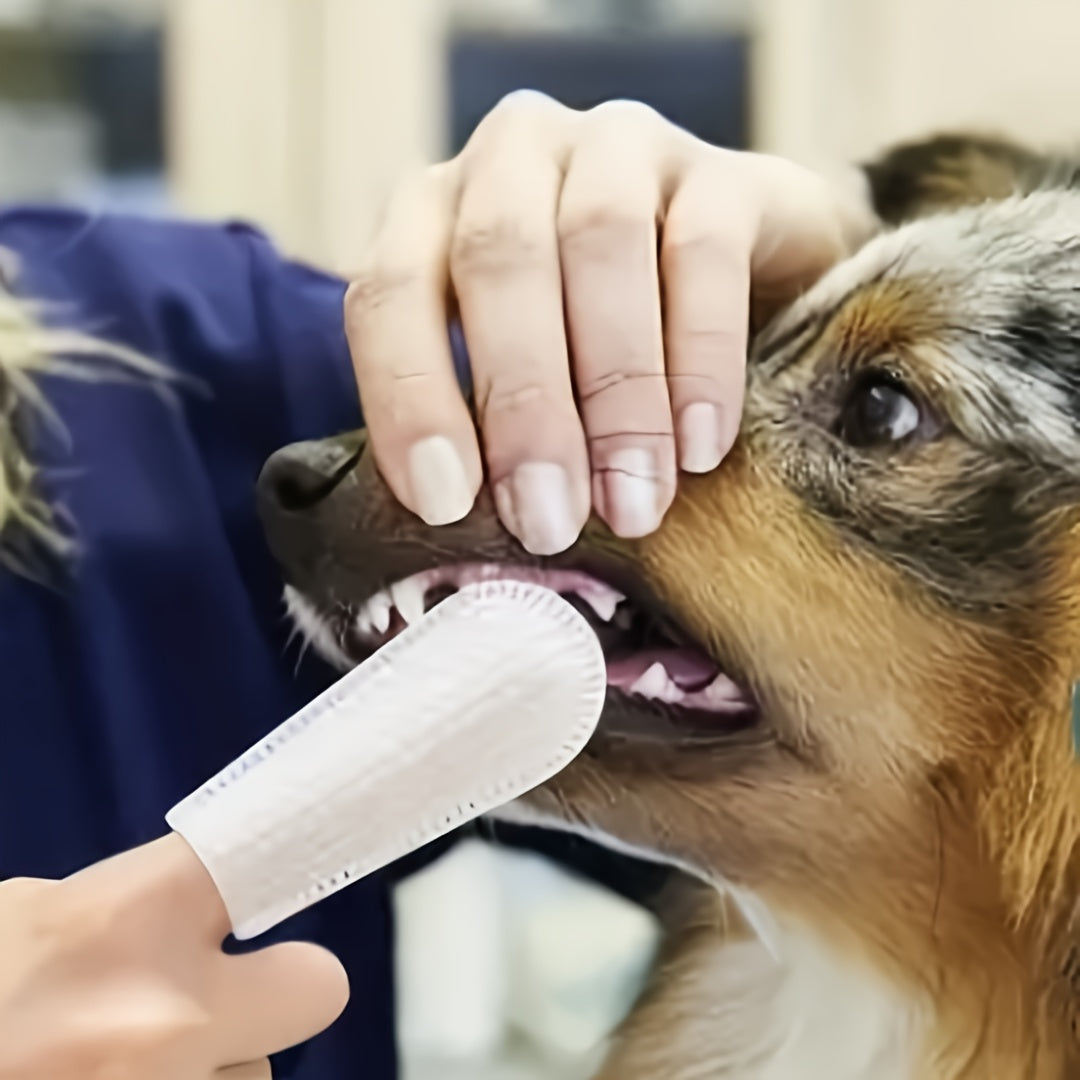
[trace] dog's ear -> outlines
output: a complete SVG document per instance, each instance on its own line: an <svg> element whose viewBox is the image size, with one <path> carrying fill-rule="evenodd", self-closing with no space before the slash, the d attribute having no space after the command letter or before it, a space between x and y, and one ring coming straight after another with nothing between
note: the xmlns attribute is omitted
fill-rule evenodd
<svg viewBox="0 0 1080 1080"><path fill-rule="evenodd" d="M1080 179L1080 156L1044 154L1002 137L956 134L945 134L897 145L862 166L876 214L887 225L898 225L930 214L1048 188L1075 187Z"/></svg>

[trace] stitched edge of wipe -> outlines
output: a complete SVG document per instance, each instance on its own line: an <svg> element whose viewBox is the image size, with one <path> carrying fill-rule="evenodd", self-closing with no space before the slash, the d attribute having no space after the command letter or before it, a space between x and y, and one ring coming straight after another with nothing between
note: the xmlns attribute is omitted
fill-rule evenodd
<svg viewBox="0 0 1080 1080"><path fill-rule="evenodd" d="M606 693L606 667L600 642L584 617L555 592L534 583L496 580L466 586L431 611L263 739L174 808L165 819L183 836L185 823L207 822L216 796L247 775L298 736L342 707L361 711L365 686L391 669L398 659L448 620L494 614L511 622L533 621L532 634L539 630L538 616L549 625L560 654L578 657L573 666L581 674L581 686L574 696L575 715L556 752L513 775L481 779L475 790L437 818L413 819L405 830L380 845L378 851L358 855L333 872L323 874L305 888L271 900L267 896L235 895L235 889L221 890L238 938L251 938L337 891L545 782L568 765L584 748L596 729ZM220 850L207 856L192 844L213 877Z"/></svg>
<svg viewBox="0 0 1080 1080"><path fill-rule="evenodd" d="M407 630L390 641L359 667L371 664L371 671L392 664L396 656L438 625L440 613L443 620L467 613L479 614L487 603L511 601L517 612L522 612L522 602L531 610L545 609L574 634L574 646L580 647L583 655L582 671L591 668L591 676L579 697L581 708L576 719L574 736L564 741L560 750L535 771L497 780L480 789L476 799L456 806L456 812L440 821L428 823L404 835L399 858L426 845L551 779L581 753L597 727L607 690L606 664L600 642L584 617L557 593L532 583L496 580L466 586L433 609L417 626L417 637L402 641ZM300 909L305 908L387 865L383 860L358 858L296 896ZM328 711L351 696L347 689L327 707ZM282 921L277 919L248 935L253 937ZM570 642L561 643L570 652Z"/></svg>
<svg viewBox="0 0 1080 1080"><path fill-rule="evenodd" d="M496 579L467 585L435 607L417 623L407 628L243 754L189 797L195 805L201 805L261 763L266 755L274 752L325 715L344 705L352 703L352 689L379 670L390 666L399 655L436 629L440 622L469 612L480 613L485 602L513 600L520 612L519 602L524 599L528 609L546 608L575 635L595 676L582 692L583 706L579 730L588 740L595 730L599 712L593 718L590 707L593 694L598 694L601 709L606 691L606 666L599 641L586 620L575 608L550 589L528 582Z"/></svg>
<svg viewBox="0 0 1080 1080"><path fill-rule="evenodd" d="M579 710L570 736L565 739L558 752L533 769L483 782L472 799L458 803L451 813L412 828L392 844L396 859L427 845L472 820L542 784L567 766L584 748L596 727L606 693L606 667L600 642L583 616L553 591L531 583L495 580L465 587L437 607L415 627L415 634L405 631L373 655L350 676L363 670L368 678L393 665L398 657L446 620L479 615L502 607L506 616L519 620L523 614L542 614L559 631L568 632L570 637L558 637L560 652L581 652L582 660L578 670L591 672L578 697ZM275 912L267 909L261 918L242 919L237 929L237 937L257 936L290 915L375 872L393 859L357 857L297 894ZM312 715L303 710L295 719L301 722L285 736L286 740L334 708L352 704L352 683L347 676L311 707Z"/></svg>

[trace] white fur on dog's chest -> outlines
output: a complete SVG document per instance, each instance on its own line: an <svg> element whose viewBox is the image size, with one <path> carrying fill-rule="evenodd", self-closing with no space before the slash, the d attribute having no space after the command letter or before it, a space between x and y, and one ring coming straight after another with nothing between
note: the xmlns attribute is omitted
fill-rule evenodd
<svg viewBox="0 0 1080 1080"><path fill-rule="evenodd" d="M759 1080L911 1080L914 1071L915 1009L891 988L870 974L846 969L814 942L789 936L782 944L782 959L789 965L773 1012L780 1034L778 1054L759 1075Z"/></svg>
<svg viewBox="0 0 1080 1080"><path fill-rule="evenodd" d="M690 1037L708 1041L711 1069L687 1072L686 1080L851 1080L914 1080L919 1030L919 1008L873 974L843 963L814 938L773 927L771 944L776 956L758 940L720 946L701 974L700 998L711 1002Z"/></svg>
<svg viewBox="0 0 1080 1080"><path fill-rule="evenodd" d="M666 1080L916 1080L917 1056L928 1015L919 1004L878 975L839 956L810 931L781 924L756 896L723 889L760 937L726 942L718 925L714 948L696 949L690 961L656 988L666 1018L659 1032L653 1029L638 1038L632 1020L615 1052L616 1062L625 1063L632 1077L662 1077ZM649 853L587 827L570 825L517 801L499 810L496 816L506 822L559 829L582 836L633 857L648 858ZM599 1076L624 1080L608 1063Z"/></svg>

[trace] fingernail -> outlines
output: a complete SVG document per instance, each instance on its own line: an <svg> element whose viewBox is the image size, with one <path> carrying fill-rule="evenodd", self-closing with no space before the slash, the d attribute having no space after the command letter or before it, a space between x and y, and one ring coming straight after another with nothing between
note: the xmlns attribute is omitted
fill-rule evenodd
<svg viewBox="0 0 1080 1080"><path fill-rule="evenodd" d="M625 538L638 538L649 534L658 528L662 518L661 490L657 477L658 470L655 456L647 450L629 449L614 453L607 462L604 477L604 487L608 523L616 534Z"/></svg>
<svg viewBox="0 0 1080 1080"><path fill-rule="evenodd" d="M414 444L409 453L409 472L415 509L419 516L428 524L434 526L449 524L467 517L474 503L474 493L468 479L465 467L453 443L443 436L432 436Z"/></svg>
<svg viewBox="0 0 1080 1080"><path fill-rule="evenodd" d="M679 415L678 424L680 462L682 470L692 473L706 473L716 468L722 459L725 448L720 412L715 405L705 402L698 402L686 406Z"/></svg>
<svg viewBox="0 0 1080 1080"><path fill-rule="evenodd" d="M494 493L497 511L504 523L530 553L538 555L553 555L566 550L577 540L581 525L575 518L571 486L568 475L562 467L551 463L527 463L518 467L512 475L495 486Z"/></svg>

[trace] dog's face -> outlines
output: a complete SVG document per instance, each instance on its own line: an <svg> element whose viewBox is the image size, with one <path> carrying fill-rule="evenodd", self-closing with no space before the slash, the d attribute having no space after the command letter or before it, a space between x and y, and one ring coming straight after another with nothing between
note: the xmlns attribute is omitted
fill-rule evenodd
<svg viewBox="0 0 1080 1080"><path fill-rule="evenodd" d="M498 525L485 495L466 522L432 531L396 505L360 436L288 448L270 460L259 485L264 520L302 627L342 667L359 662L391 634L463 582L484 575L529 576L569 596L594 624L609 660L609 694L598 735L574 765L528 798L523 813L665 859L704 877L751 890L774 910L863 948L900 972L933 982L941 948L983 957L999 948L1024 969L1028 914L1075 874L1071 831L1079 808L1069 738L1069 690L1080 671L1076 528L1080 473L1080 196L1058 191L923 220L874 240L780 317L754 344L742 434L729 459L711 476L683 478L676 503L657 535L621 542L595 521L566 556L541 560L526 555Z"/></svg>

